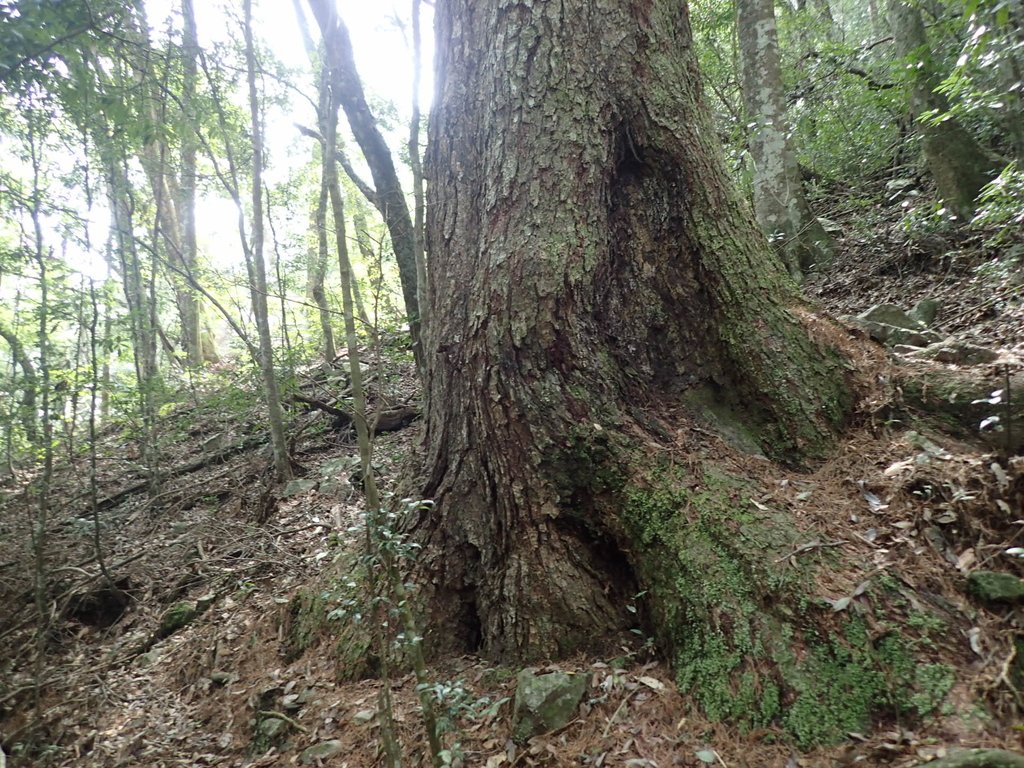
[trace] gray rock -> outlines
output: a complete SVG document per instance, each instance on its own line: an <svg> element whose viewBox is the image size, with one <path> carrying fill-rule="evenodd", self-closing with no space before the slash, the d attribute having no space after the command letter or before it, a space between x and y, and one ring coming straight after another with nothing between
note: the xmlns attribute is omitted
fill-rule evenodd
<svg viewBox="0 0 1024 768"><path fill-rule="evenodd" d="M934 360L944 363L970 366L990 363L998 358L998 353L990 349L951 339L947 339L928 346L916 352L915 357Z"/></svg>
<svg viewBox="0 0 1024 768"><path fill-rule="evenodd" d="M513 712L513 739L521 744L534 736L561 728L571 721L587 689L588 676L584 674L573 674L554 672L539 675L530 669L524 669L518 676Z"/></svg>
<svg viewBox="0 0 1024 768"><path fill-rule="evenodd" d="M910 190L917 186L917 182L911 178L897 178L891 180L886 183L886 191L894 195Z"/></svg>
<svg viewBox="0 0 1024 768"><path fill-rule="evenodd" d="M936 332L926 329L910 329L855 317L852 322L867 332L872 338L881 343L891 346L896 346L922 348L941 341L943 337Z"/></svg>
<svg viewBox="0 0 1024 768"><path fill-rule="evenodd" d="M927 325L912 317L898 306L891 304L877 304L857 316L860 320L892 326L899 328L916 331L924 330Z"/></svg>
<svg viewBox="0 0 1024 768"><path fill-rule="evenodd" d="M272 742L286 734L290 727L288 723L280 718L272 717L268 717L260 720L257 728L258 735L268 742Z"/></svg>
<svg viewBox="0 0 1024 768"><path fill-rule="evenodd" d="M913 308L909 311L909 317L919 322L925 326L930 327L934 322L937 316L940 306L939 301L933 298L926 298L917 302Z"/></svg>
<svg viewBox="0 0 1024 768"><path fill-rule="evenodd" d="M841 235L843 231L841 225L830 219L823 217L818 217L818 221L826 233L836 236L837 235Z"/></svg>
<svg viewBox="0 0 1024 768"><path fill-rule="evenodd" d="M372 722L377 717L377 711L373 709L364 709L355 713L352 718L354 723L362 725Z"/></svg>
<svg viewBox="0 0 1024 768"><path fill-rule="evenodd" d="M975 571L968 576L968 590L971 594L984 603L993 604L1019 603L1024 602L1024 580L1007 573L990 571Z"/></svg>
<svg viewBox="0 0 1024 768"><path fill-rule="evenodd" d="M316 488L318 484L316 480L300 479L295 479L288 483L282 493L283 497L288 497L298 495L312 490Z"/></svg>
<svg viewBox="0 0 1024 768"><path fill-rule="evenodd" d="M927 329L918 331L896 327L891 327L887 330L885 343L892 345L901 344L918 347L926 347L933 344L941 342L943 338L941 334Z"/></svg>
<svg viewBox="0 0 1024 768"><path fill-rule="evenodd" d="M341 742L337 740L328 740L307 748L302 752L301 761L304 764L318 764L320 761L325 760L338 754L343 751L343 746Z"/></svg>
<svg viewBox="0 0 1024 768"><path fill-rule="evenodd" d="M347 490L349 490L349 486L333 480L320 481L318 492L320 495L331 498L338 498Z"/></svg>

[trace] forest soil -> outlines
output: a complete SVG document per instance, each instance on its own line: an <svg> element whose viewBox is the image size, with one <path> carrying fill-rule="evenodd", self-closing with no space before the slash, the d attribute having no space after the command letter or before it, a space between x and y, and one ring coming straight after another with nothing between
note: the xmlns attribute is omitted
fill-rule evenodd
<svg viewBox="0 0 1024 768"><path fill-rule="evenodd" d="M137 494L101 514L104 558L131 604L102 597L81 464L60 468L54 490L60 502L49 540L52 614L36 703L28 502L16 487L5 490L0 529L6 548L0 568L0 730L9 765L124 766L278 766L303 764L303 749L332 739L340 749L324 765L360 767L380 764L379 677L345 682L348 658L326 613L353 609L340 596L363 534L361 496L353 486L356 450L350 437L323 427L314 414L295 414L295 454L304 476L286 495L271 483L269 455L256 449L167 482L161 497L151 501ZM1017 656L1020 615L1014 607L981 607L965 593L966 574L981 568L1024 574L1024 563L1005 552L1024 543L1024 459L998 461L990 451L928 429L886 385L894 361L877 346L856 362L878 385L832 458L804 474L738 452L679 413L679 440L663 448L682 464L715 460L755 483L751 503L785 511L797 523L803 544L787 554L793 564L821 564L812 599L840 614L871 605L860 585L883 577L904 602L906 622L932 625L927 652L935 663L955 670L956 682L933 715L884 717L835 745L800 753L776 728L742 732L708 720L675 686L672 670L644 645L645 631L610 658L572 658L540 667L588 674L592 686L575 720L522 746L511 742L511 705L517 671L471 655L435 660L430 672L450 724L444 740L464 766L746 766L913 765L960 747L1020 748L1023 665ZM838 257L827 273L811 276L804 289L834 315L853 315L883 301L910 309L920 298L940 299L940 331L999 351L1010 362L1024 355L1024 303L1014 275L984 276L992 256L976 238L910 238L896 224L897 212L838 206L828 216L844 227ZM260 413L232 420L214 392L169 416L163 429L168 466L187 463L216 443L224 447L259 429ZM409 765L428 765L414 679L401 669L390 679L396 725ZM125 434L111 431L102 441L101 490L109 495L130 484L138 470ZM383 487L398 488L408 455L418 450L418 425L377 439L376 460ZM373 386L376 403L390 406L416 399L411 365L389 356ZM194 604L198 615L168 638L157 636L162 616L182 601ZM11 754L19 744L33 744L31 757ZM995 365L977 371L998 380Z"/></svg>

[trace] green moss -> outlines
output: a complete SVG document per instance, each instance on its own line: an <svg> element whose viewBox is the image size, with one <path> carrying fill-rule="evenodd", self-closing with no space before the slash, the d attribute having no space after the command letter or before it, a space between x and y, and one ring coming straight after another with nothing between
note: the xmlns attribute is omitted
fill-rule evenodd
<svg viewBox="0 0 1024 768"><path fill-rule="evenodd" d="M624 485L624 476L612 434L597 423L580 425L571 429L562 446L547 450L542 466L542 471L552 484L561 501L561 510L570 513L577 510L584 520L590 517L588 507L595 497L617 491Z"/></svg>
<svg viewBox="0 0 1024 768"><path fill-rule="evenodd" d="M648 590L655 631L672 656L679 688L692 696L710 718L727 721L744 730L780 724L798 745L805 748L842 739L848 731L867 731L875 717L925 715L939 707L955 679L949 668L919 663L920 650L928 646L931 634L942 631L942 620L921 614L912 621L918 632L907 637L892 632L873 639L855 606L840 616L812 602L815 557L806 557L794 568L784 556L799 546L801 535L785 514L751 504L746 480L705 469L698 481L665 467L653 471L651 485L631 484L625 495L621 524L643 557L636 559L642 586ZM879 603L900 596L883 588L875 597ZM883 612L901 613L894 599Z"/></svg>
<svg viewBox="0 0 1024 768"><path fill-rule="evenodd" d="M917 667L915 674L915 692L910 699L910 703L919 715L923 716L935 711L940 707L955 683L955 672L951 667L941 664L927 664Z"/></svg>
<svg viewBox="0 0 1024 768"><path fill-rule="evenodd" d="M872 644L862 619L854 617L846 621L841 637L833 636L816 645L808 658L798 663L790 657L782 667L784 677L797 693L797 698L784 716L784 725L802 748L835 741L851 731L866 731L875 716L925 716L937 710L956 681L953 669L941 664L919 664L915 654L917 642L891 633Z"/></svg>
<svg viewBox="0 0 1024 768"><path fill-rule="evenodd" d="M324 631L327 623L327 602L322 594L301 589L294 595L289 604L284 646L284 658L290 662L302 656L316 641Z"/></svg>
<svg viewBox="0 0 1024 768"><path fill-rule="evenodd" d="M773 572L769 567L779 552L793 547L792 526L784 525L775 513L761 511L750 504L745 480L706 470L699 483L688 482L678 471L661 473L662 482L652 488L632 488L628 494L622 520L637 546L658 554L644 559L651 567L641 576L652 595L653 610L660 637L670 639L679 687L693 694L710 718L728 720L748 729L765 725L777 718L781 704L780 688L775 680L762 674L760 660L770 657L764 640L782 632L782 626L763 609L768 589L788 592L800 578L798 570Z"/></svg>
<svg viewBox="0 0 1024 768"><path fill-rule="evenodd" d="M329 639L337 678L341 681L357 680L376 674L379 668L379 660L373 649L373 638L359 611L358 586L354 581L335 584L333 589L320 592L301 590L293 597L289 605L283 649L285 659L290 662L296 660L322 640Z"/></svg>

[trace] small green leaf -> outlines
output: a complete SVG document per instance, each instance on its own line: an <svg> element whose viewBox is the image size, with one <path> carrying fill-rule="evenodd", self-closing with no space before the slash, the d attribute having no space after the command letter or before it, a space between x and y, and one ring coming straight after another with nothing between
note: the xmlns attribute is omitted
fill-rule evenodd
<svg viewBox="0 0 1024 768"><path fill-rule="evenodd" d="M717 760L717 754L712 750L700 750L695 752L695 756L704 763L709 764L714 764Z"/></svg>

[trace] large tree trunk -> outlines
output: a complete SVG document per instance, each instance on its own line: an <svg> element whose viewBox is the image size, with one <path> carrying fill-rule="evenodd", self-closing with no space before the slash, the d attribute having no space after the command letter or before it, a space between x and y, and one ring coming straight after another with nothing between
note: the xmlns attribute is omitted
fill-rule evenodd
<svg viewBox="0 0 1024 768"><path fill-rule="evenodd" d="M794 464L825 452L850 403L839 359L809 336L792 284L728 180L701 92L685 4L672 0L565 0L559 3L450 0L437 6L438 68L427 161L430 317L427 352L426 495L437 503L418 523L426 545L419 564L430 576L424 587L433 627L427 638L438 648L478 647L492 655L537 658L602 644L628 623L625 609L647 554L621 513L621 490L643 459L631 437L646 428L645 405L685 405L741 442Z"/></svg>
<svg viewBox="0 0 1024 768"><path fill-rule="evenodd" d="M758 222L794 277L802 276L803 271L815 265L822 265L831 259L835 244L810 209L805 196L786 118L780 55L773 0L737 0L737 26L739 39L744 107L751 130L749 146L754 166L753 175L754 208Z"/></svg>

